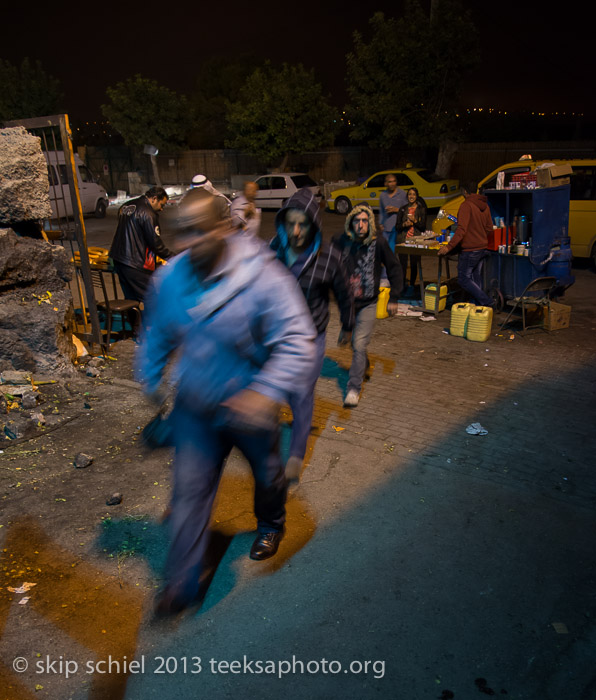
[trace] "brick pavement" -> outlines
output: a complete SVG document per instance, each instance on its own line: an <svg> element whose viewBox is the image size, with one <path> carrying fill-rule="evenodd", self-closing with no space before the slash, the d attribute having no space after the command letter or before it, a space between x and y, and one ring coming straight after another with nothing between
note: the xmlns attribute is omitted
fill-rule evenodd
<svg viewBox="0 0 596 700"><path fill-rule="evenodd" d="M565 299L573 307L571 328L550 334L532 330L523 338L495 332L486 343L474 343L442 333L449 315L425 324L414 318L379 320L371 346L372 371L356 410L342 408L350 351L336 348L337 314L333 309L323 374L318 383L311 458L300 487L288 502L288 534L270 565L255 567L247 556L254 525L251 484L243 460L233 453L222 482L214 522L231 540L201 612L170 629L156 631L144 619L139 628L137 654L242 658L287 658L388 659L385 679L328 676L273 679L201 677L201 692L208 697L329 697L425 700L450 687L461 700L478 697L475 679L481 676L519 700L547 700L581 696L580 692L538 692L539 686L590 688L593 652L582 641L593 633L594 546L585 534L593 531L596 489L593 465L596 373L596 318L592 305L596 276L589 270L577 270L578 282ZM11 446L2 457L2 548L14 541L13 527L27 514L70 556L63 567L53 566L35 575L39 584L29 605L6 604L0 658L51 652L83 660L91 645L77 647L66 637L90 626L105 640L104 653L117 652L115 624L100 592L130 585L143 594L148 611L163 567L165 533L158 523L171 494L170 453L147 454L138 448L139 427L153 414L130 380L131 341L113 345L114 361L97 380L89 380L91 410L85 409L79 393L64 397L60 410L74 421L25 445ZM129 677L125 698L197 697L196 678L159 676ZM75 677L71 686L47 675L25 678L31 693L41 679L46 697L92 697ZM46 606L46 590L61 598L52 609L65 632L41 621L36 611ZM74 453L90 450L96 459L85 471L72 468ZM477 420L490 431L484 437L467 436L465 426ZM79 592L80 572L99 575L91 589ZM124 491L123 504L112 509L105 507L106 494ZM564 621L571 633L566 637L555 633L551 623ZM97 615L90 624L89 609L95 607Z"/></svg>
<svg viewBox="0 0 596 700"><path fill-rule="evenodd" d="M591 303L596 277L589 269L575 271L578 283L567 292L565 302L573 306L571 328L547 333L539 329L520 334L498 331L499 316L487 343L472 342L442 333L449 323L449 311L440 314L435 322L421 323L415 316L378 320L370 348L372 365L370 380L365 382L359 406L351 411L342 407L351 352L334 346L339 331L338 316L334 306L328 333L326 362L316 390L314 431L309 448L316 451L319 435L332 442L351 443L375 452L393 451L399 455L417 455L423 464L516 488L535 491L588 508L596 508L596 471L592 469L596 444L593 432L596 416L596 315ZM479 422L489 431L487 436L469 436L464 430L471 422Z"/></svg>

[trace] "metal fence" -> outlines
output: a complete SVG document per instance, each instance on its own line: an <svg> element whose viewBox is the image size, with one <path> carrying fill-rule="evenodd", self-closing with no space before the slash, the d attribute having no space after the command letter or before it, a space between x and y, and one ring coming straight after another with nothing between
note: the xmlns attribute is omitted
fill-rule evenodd
<svg viewBox="0 0 596 700"><path fill-rule="evenodd" d="M336 147L291 156L287 171L307 172L317 181L332 182L342 180L350 181L366 177L379 170L405 167L409 164L434 170L437 158L437 150L430 148L372 149L364 147ZM559 142L458 143L449 176L464 181L481 179L501 164L519 159L522 154L530 153L535 159L596 157L596 142ZM203 173L216 183L230 183L239 176L254 176L269 172L267 166L254 155L229 149L212 149L208 150L189 150L171 154L157 154L157 163L163 185L188 184L196 173ZM87 147L81 155L93 172L100 177L102 183L113 195L119 189L130 193L128 172L133 172L143 184L153 181L149 157L126 147L104 147Z"/></svg>

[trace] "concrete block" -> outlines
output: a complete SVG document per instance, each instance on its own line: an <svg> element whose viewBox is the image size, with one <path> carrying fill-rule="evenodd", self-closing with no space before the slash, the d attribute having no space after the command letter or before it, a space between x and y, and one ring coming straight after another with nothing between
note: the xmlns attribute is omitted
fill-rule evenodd
<svg viewBox="0 0 596 700"><path fill-rule="evenodd" d="M52 215L49 197L49 186L46 160L41 149L41 139L27 132L23 127L0 128L0 225L10 225L18 222L48 218Z"/></svg>

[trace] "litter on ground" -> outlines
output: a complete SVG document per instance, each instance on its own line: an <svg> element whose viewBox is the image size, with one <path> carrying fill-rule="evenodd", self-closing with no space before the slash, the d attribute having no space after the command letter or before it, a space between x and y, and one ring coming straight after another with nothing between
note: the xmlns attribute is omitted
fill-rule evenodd
<svg viewBox="0 0 596 700"><path fill-rule="evenodd" d="M484 435L488 434L488 430L487 430L479 423L472 423L466 428L466 432L471 435Z"/></svg>

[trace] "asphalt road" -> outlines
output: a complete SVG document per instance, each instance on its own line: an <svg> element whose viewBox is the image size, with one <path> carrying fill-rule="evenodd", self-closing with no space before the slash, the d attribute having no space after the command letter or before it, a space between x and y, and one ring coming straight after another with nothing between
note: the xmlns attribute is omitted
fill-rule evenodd
<svg viewBox="0 0 596 700"><path fill-rule="evenodd" d="M112 206L108 210L107 216L103 219L96 219L92 217L85 218L85 223L88 245L109 248L117 226L117 207ZM322 230L327 235L334 235L342 232L345 218L324 210L322 214ZM165 244L172 240L174 228L175 207L167 207L160 215L160 228ZM271 239L275 233L274 222L276 211L263 211L262 216L261 237L267 240Z"/></svg>

